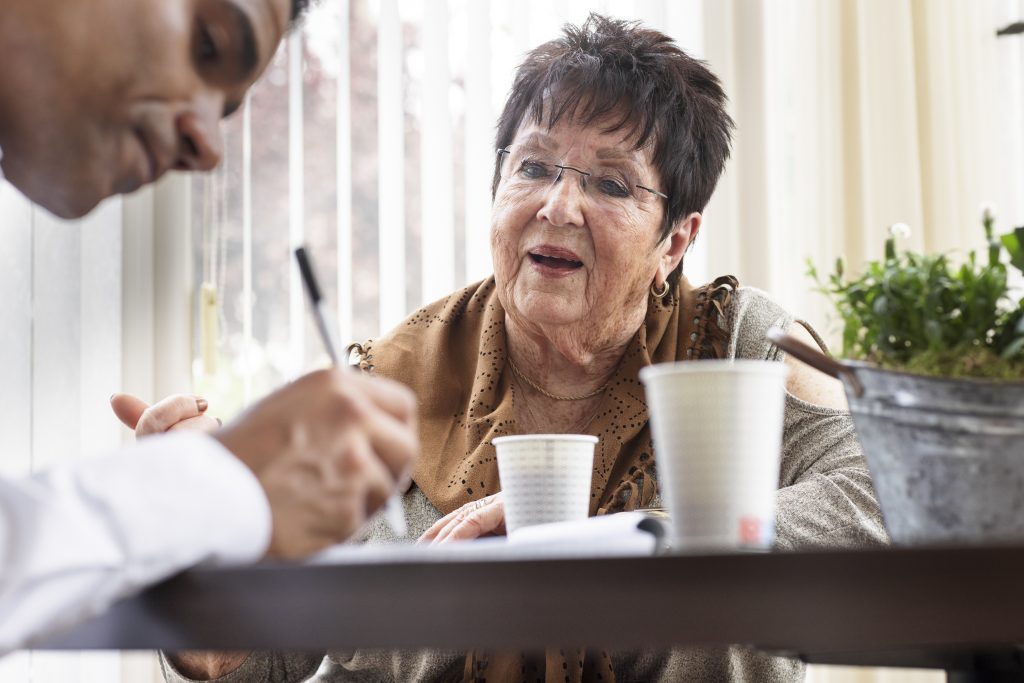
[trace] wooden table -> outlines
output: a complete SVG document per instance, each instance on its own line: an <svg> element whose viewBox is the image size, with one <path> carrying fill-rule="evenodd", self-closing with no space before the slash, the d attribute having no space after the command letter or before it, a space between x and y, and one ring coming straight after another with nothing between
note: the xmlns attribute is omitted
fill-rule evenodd
<svg viewBox="0 0 1024 683"><path fill-rule="evenodd" d="M743 643L821 663L933 667L951 670L950 680L995 680L992 672L1024 677L1016 643L1024 643L1024 547L909 549L653 557L649 558L266 567L192 570L118 604L102 616L34 646L46 649L316 649L373 647L461 649L491 647L523 649L581 646L620 648Z"/></svg>

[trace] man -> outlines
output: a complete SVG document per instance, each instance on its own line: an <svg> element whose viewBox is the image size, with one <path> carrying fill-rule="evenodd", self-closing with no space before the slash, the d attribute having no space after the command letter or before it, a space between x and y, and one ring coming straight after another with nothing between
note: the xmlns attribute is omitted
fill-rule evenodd
<svg viewBox="0 0 1024 683"><path fill-rule="evenodd" d="M196 432L149 437L122 452L16 481L0 481L0 653L22 646L39 635L104 609L114 599L201 561L248 562L264 557L297 558L348 537L385 501L417 452L414 397L399 384L333 371L308 374L263 400L235 421L207 437ZM219 120L238 108L247 89L265 68L287 28L302 10L303 0L4 0L0 18L0 174L35 202L62 217L81 217L108 196L135 190L172 170L208 170L221 160ZM187 415L202 416L206 402L181 395L151 407L138 407L139 432L159 431Z"/></svg>

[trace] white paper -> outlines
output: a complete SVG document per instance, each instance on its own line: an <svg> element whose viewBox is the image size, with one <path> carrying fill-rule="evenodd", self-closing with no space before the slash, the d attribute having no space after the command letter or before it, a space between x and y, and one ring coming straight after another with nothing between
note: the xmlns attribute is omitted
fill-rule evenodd
<svg viewBox="0 0 1024 683"><path fill-rule="evenodd" d="M385 563L501 561L652 556L660 549L665 527L661 522L640 512L629 512L588 518L577 522L564 522L523 528L517 531L514 540L504 536L438 544L422 544L401 543L354 545L343 544L328 549L310 559L309 564L370 564Z"/></svg>

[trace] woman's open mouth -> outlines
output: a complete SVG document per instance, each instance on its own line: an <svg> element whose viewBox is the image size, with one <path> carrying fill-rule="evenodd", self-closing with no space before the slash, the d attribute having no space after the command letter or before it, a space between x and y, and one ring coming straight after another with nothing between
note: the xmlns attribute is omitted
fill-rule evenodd
<svg viewBox="0 0 1024 683"><path fill-rule="evenodd" d="M577 259L575 254L567 250L543 247L529 252L529 258L538 268L541 273L547 275L567 275L583 267L583 263Z"/></svg>

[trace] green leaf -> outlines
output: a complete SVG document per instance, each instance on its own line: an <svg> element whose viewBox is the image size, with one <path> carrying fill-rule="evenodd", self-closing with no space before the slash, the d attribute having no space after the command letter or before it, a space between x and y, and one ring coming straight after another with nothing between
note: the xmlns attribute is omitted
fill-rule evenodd
<svg viewBox="0 0 1024 683"><path fill-rule="evenodd" d="M809 256L805 261L806 269L806 275L812 279L817 283L819 279L817 270Z"/></svg>
<svg viewBox="0 0 1024 683"><path fill-rule="evenodd" d="M1003 350L1000 355L1003 358L1012 358L1020 354L1023 349L1024 351L1024 336L1018 337Z"/></svg>
<svg viewBox="0 0 1024 683"><path fill-rule="evenodd" d="M1010 263L1023 272L1024 272L1024 226L1016 227L1013 232L1001 236L1002 243L1007 249L1010 255Z"/></svg>
<svg viewBox="0 0 1024 683"><path fill-rule="evenodd" d="M1001 241L993 239L988 242L989 248L989 265L993 266L999 265L1001 249Z"/></svg>
<svg viewBox="0 0 1024 683"><path fill-rule="evenodd" d="M980 259L974 251L968 251L965 257L898 251L893 237L887 239L884 259L866 262L859 273L849 272L840 259L823 283L812 263L808 262L808 274L816 280L817 288L833 305L842 326L843 352L847 357L869 360L885 367L897 367L928 374L1009 378L1024 378L1024 301L1010 301L1006 264L1000 261L1002 246L1007 247L1012 265L1024 271L1024 226L995 242L990 240Z"/></svg>

